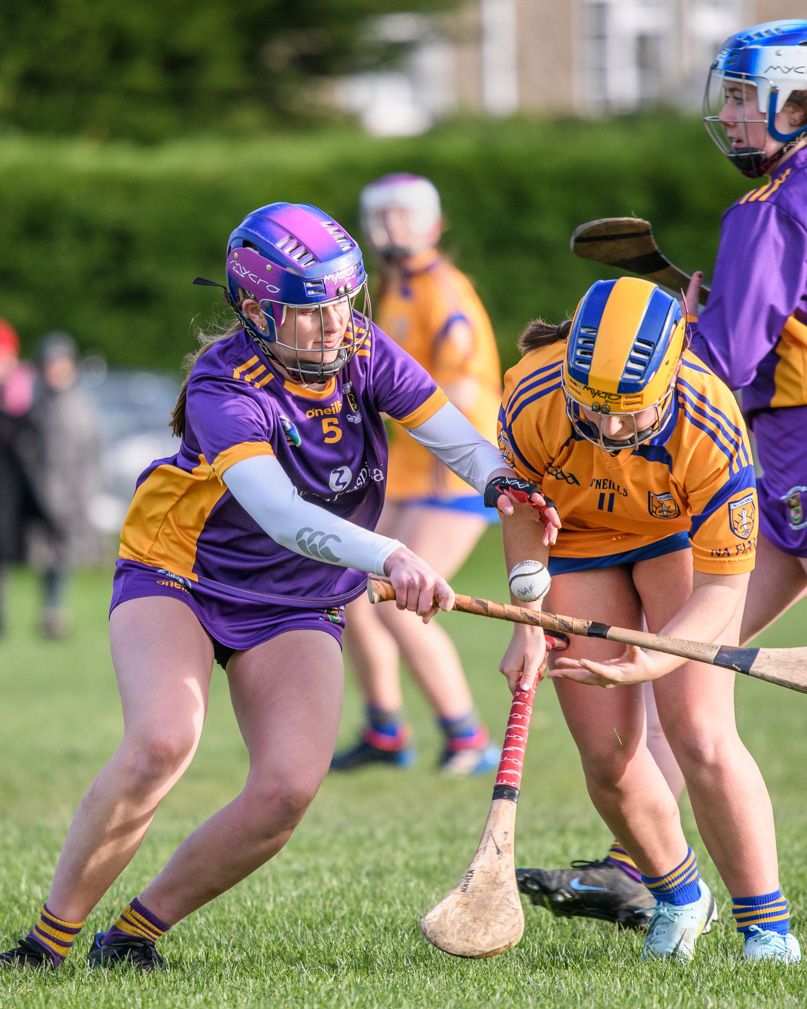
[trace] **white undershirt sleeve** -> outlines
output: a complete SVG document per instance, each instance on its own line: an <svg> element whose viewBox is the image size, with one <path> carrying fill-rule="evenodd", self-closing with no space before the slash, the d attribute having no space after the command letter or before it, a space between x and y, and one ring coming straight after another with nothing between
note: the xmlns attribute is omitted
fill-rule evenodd
<svg viewBox="0 0 807 1009"><path fill-rule="evenodd" d="M239 503L255 521L273 540L295 553L331 564L353 568L384 576L384 562L393 551L403 545L398 541L379 535L332 514L325 509L301 498L277 459L269 455L261 455L242 460L229 467L223 475L224 483Z"/></svg>
<svg viewBox="0 0 807 1009"><path fill-rule="evenodd" d="M448 468L480 493L484 492L486 485L495 471L508 468L497 447L488 442L453 404L447 403L422 425L406 430L413 438L439 458Z"/></svg>

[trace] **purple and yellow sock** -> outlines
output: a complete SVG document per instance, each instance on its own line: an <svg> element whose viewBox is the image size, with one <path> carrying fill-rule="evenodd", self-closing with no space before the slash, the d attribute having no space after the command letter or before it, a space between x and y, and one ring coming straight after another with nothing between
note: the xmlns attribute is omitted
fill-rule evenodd
<svg viewBox="0 0 807 1009"><path fill-rule="evenodd" d="M641 880L656 900L680 906L692 903L698 900L700 896L699 877L696 858L691 848L688 846L686 858L670 872L660 877L648 877L642 874Z"/></svg>
<svg viewBox="0 0 807 1009"><path fill-rule="evenodd" d="M750 897L733 898L732 912L738 932L748 934L752 926L757 926L767 931L775 932L786 936L789 930L789 909L787 900L782 896L781 889L760 896Z"/></svg>
<svg viewBox="0 0 807 1009"><path fill-rule="evenodd" d="M368 725L362 734L363 741L381 750L392 751L403 749L408 745L411 737L411 728L404 722L402 710L389 711L372 704L368 704L366 708Z"/></svg>
<svg viewBox="0 0 807 1009"><path fill-rule="evenodd" d="M615 839L608 851L604 861L609 864L616 866L632 879L637 882L642 883L642 876L632 859L618 841Z"/></svg>
<svg viewBox="0 0 807 1009"><path fill-rule="evenodd" d="M469 713L458 718L439 718L439 724L445 735L447 749L452 752L473 749L482 749L489 742L489 733L487 728L478 718L476 712L472 709Z"/></svg>
<svg viewBox="0 0 807 1009"><path fill-rule="evenodd" d="M67 956L84 923L83 921L76 923L61 920L50 911L47 904L43 904L39 919L27 937L35 941L45 949L52 959L54 966L59 966Z"/></svg>
<svg viewBox="0 0 807 1009"><path fill-rule="evenodd" d="M102 945L124 938L141 937L156 941L171 927L163 922L143 905L136 897L121 913L119 917L112 926L105 934Z"/></svg>

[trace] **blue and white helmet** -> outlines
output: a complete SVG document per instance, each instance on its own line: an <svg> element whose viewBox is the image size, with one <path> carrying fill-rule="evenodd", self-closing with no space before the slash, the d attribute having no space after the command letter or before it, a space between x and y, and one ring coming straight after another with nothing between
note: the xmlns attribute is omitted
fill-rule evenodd
<svg viewBox="0 0 807 1009"><path fill-rule="evenodd" d="M789 19L763 23L732 35L722 45L710 69L704 97L704 121L707 130L718 147L745 176L755 178L765 175L776 163L807 131L807 107L804 123L794 130L784 133L777 128L775 118L796 91L807 92L807 20ZM736 148L728 141L719 114L724 88L732 81L755 87L760 118L745 122L762 122L770 136L785 146L769 157L760 149L751 146Z"/></svg>

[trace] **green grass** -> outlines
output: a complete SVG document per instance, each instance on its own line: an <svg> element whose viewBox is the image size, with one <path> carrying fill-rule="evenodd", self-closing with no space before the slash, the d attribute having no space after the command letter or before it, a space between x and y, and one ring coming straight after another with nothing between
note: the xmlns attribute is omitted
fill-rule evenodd
<svg viewBox="0 0 807 1009"><path fill-rule="evenodd" d="M353 776L329 778L286 850L248 880L177 926L162 943L172 972L153 976L90 974L79 954L59 974L0 974L0 1007L184 1007L188 1006L423 1007L507 1006L620 1007L802 1006L805 967L744 966L727 895L696 833L688 804L683 805L685 827L720 906L721 919L688 968L638 963L639 938L596 922L556 920L545 911L526 907L526 934L517 949L488 961L466 961L444 956L420 937L417 918L454 885L475 850L490 797L491 779L446 781L433 772L440 740L422 698L409 688L406 699L422 759L408 772L374 769ZM105 634L110 572L83 573L74 584L75 633L65 642L45 642L36 636L36 583L27 572L17 572L12 582L10 631L0 642L0 933L7 941L28 928L44 895L72 812L91 778L117 743L122 726ZM548 683L538 693L518 817L517 850L520 864L563 865L572 857L597 857L610 839L587 799L576 753ZM807 939L807 812L803 798L803 737L807 697L740 676L737 689L740 730L767 778L776 809L782 882L795 913L793 927ZM107 927L122 905L141 890L185 834L238 791L246 771L245 755L230 708L223 673L214 675L210 712L198 755L182 781L165 801L139 854L92 915L77 946L83 955L93 930ZM509 633L505 624L453 613L443 619L463 653L479 708L500 737L510 705L506 686L496 667ZM503 571L494 529L455 582L457 590L503 599ZM799 606L763 638L765 645L804 644L805 609ZM352 741L361 717L356 693L349 679L341 742Z"/></svg>

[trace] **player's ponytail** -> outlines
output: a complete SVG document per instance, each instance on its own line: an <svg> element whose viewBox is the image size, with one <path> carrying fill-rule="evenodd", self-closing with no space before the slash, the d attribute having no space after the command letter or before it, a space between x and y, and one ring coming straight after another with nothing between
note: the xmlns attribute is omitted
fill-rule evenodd
<svg viewBox="0 0 807 1009"><path fill-rule="evenodd" d="M572 320L566 320L558 325L552 325L537 318L529 323L519 338L517 347L522 356L529 352L567 339L572 325Z"/></svg>

